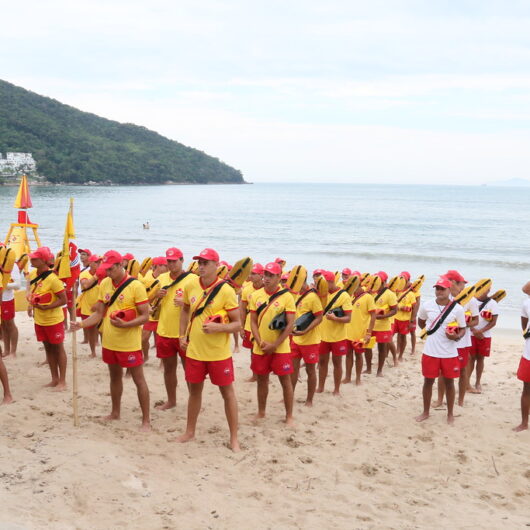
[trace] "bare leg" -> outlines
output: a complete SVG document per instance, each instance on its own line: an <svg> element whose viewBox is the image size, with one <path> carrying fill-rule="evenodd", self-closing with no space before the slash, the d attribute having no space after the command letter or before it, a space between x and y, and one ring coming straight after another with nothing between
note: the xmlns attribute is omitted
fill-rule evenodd
<svg viewBox="0 0 530 530"><path fill-rule="evenodd" d="M107 420L117 420L120 418L121 406L121 399L123 391L123 368L118 364L110 364L108 365L110 380L110 388L112 408L110 414L104 418Z"/></svg>
<svg viewBox="0 0 530 530"><path fill-rule="evenodd" d="M7 321L2 321L1 325L5 349L4 354L6 357L10 355L16 358L16 354L18 342L18 329L15 323L14 319Z"/></svg>
<svg viewBox="0 0 530 530"><path fill-rule="evenodd" d="M469 386L469 360L468 364L460 370L460 375L458 385L458 405L463 407L466 392Z"/></svg>
<svg viewBox="0 0 530 530"><path fill-rule="evenodd" d="M67 358L63 343L57 345L53 345L55 351L53 355L56 359L59 377L58 383L55 388L56 391L61 391L66 389L66 378Z"/></svg>
<svg viewBox="0 0 530 530"><path fill-rule="evenodd" d="M291 425L294 423L293 414L293 391L290 374L278 376L281 385L283 390L283 395L286 415L285 420L286 425Z"/></svg>
<svg viewBox="0 0 530 530"><path fill-rule="evenodd" d="M299 371L301 362L301 358L294 358L294 356L292 360L293 362L293 373L289 375L291 375L291 380L292 384L293 392L294 393L298 380L299 375Z"/></svg>
<svg viewBox="0 0 530 530"><path fill-rule="evenodd" d="M397 336L398 357L399 362L403 359L404 352L406 348L407 340L407 336L398 333Z"/></svg>
<svg viewBox="0 0 530 530"><path fill-rule="evenodd" d="M521 424L513 429L516 432L520 432L528 429L528 423L530 407L530 383L524 382L521 397Z"/></svg>
<svg viewBox="0 0 530 530"><path fill-rule="evenodd" d="M454 379L443 378L445 383L446 390L447 406L447 424L454 424L454 416L453 412L455 399L455 390Z"/></svg>
<svg viewBox="0 0 530 530"><path fill-rule="evenodd" d="M439 376L438 381L438 398L436 402L433 402L432 406L433 408L437 408L443 405L444 398L445 394L445 383L443 378Z"/></svg>
<svg viewBox="0 0 530 530"><path fill-rule="evenodd" d="M330 353L329 353L319 355L319 364L318 383L318 387L316 391L317 393L321 393L324 391L325 383L327 376L328 372L328 368Z"/></svg>
<svg viewBox="0 0 530 530"><path fill-rule="evenodd" d="M346 354L345 369L346 374L342 382L343 384L351 383L352 372L353 368L353 359L354 353L352 349L349 349L348 353Z"/></svg>
<svg viewBox="0 0 530 530"><path fill-rule="evenodd" d="M186 432L175 440L182 443L194 439L198 417L200 412L202 401L202 395L204 382L199 383L189 383L189 392L187 418Z"/></svg>
<svg viewBox="0 0 530 530"><path fill-rule="evenodd" d="M145 379L142 365L139 366L131 367L130 371L133 381L137 388L137 394L142 414L142 421L140 429L142 431L151 431L149 405L150 401L148 385Z"/></svg>
<svg viewBox="0 0 530 530"><path fill-rule="evenodd" d="M333 368L334 386L333 395L337 396L340 395L340 388L342 377L342 356L332 355Z"/></svg>
<svg viewBox="0 0 530 530"><path fill-rule="evenodd" d="M258 412L255 419L265 418L266 413L266 406L269 388L269 374L263 375L257 375L257 390Z"/></svg>
<svg viewBox="0 0 530 530"><path fill-rule="evenodd" d="M93 327L86 329L89 346L91 351L91 355L90 356L94 358L96 357L96 347L98 336L97 326L93 326Z"/></svg>
<svg viewBox="0 0 530 530"><path fill-rule="evenodd" d="M482 355L478 355L477 357L476 372L476 377L475 388L479 394L482 390L481 383L481 379L484 368L484 363L485 359Z"/></svg>
<svg viewBox="0 0 530 530"><path fill-rule="evenodd" d="M177 356L165 358L162 358L164 369L164 379L167 395L167 400L164 404L154 407L160 410L167 410L176 406L177 373Z"/></svg>
<svg viewBox="0 0 530 530"><path fill-rule="evenodd" d="M13 398L10 390L7 371L4 363L0 358L0 381L3 387L3 399L1 404L8 404L13 402Z"/></svg>
<svg viewBox="0 0 530 530"><path fill-rule="evenodd" d="M377 344L378 352L378 363L377 374L375 374L379 377L383 377L383 368L386 358L388 354L388 343L379 343Z"/></svg>
<svg viewBox="0 0 530 530"><path fill-rule="evenodd" d="M371 374L372 372L372 359L373 355L371 349L366 349L365 348L364 353L366 360L366 370L363 372L366 374Z"/></svg>
<svg viewBox="0 0 530 530"><path fill-rule="evenodd" d="M49 367L51 375L51 382L44 386L47 387L56 387L59 381L59 376L57 360L57 356L54 351L56 351L51 343L43 342L43 345L45 350L47 363Z"/></svg>
<svg viewBox="0 0 530 530"><path fill-rule="evenodd" d="M415 331L411 331L410 333L411 343L411 355L415 355L416 351L416 336Z"/></svg>
<svg viewBox="0 0 530 530"><path fill-rule="evenodd" d="M307 406L313 406L313 398L315 393L317 382L316 367L316 363L308 364L306 363L305 367L307 375L307 396L305 404Z"/></svg>
<svg viewBox="0 0 530 530"><path fill-rule="evenodd" d="M428 378L424 378L423 391L422 389L423 403L423 410L422 414L416 417L416 421L420 422L425 420L429 417L431 400L432 398L432 388L434 383L434 379Z"/></svg>
<svg viewBox="0 0 530 530"><path fill-rule="evenodd" d="M355 384L360 386L361 382L361 377L363 365L363 355L361 354L357 354L356 352L355 357L355 365L356 377Z"/></svg>
<svg viewBox="0 0 530 530"><path fill-rule="evenodd" d="M144 360L145 361L147 361L149 357L149 350L150 346L149 341L152 331L144 329L142 329L141 347Z"/></svg>
<svg viewBox="0 0 530 530"><path fill-rule="evenodd" d="M239 345L239 333L235 332L237 333L233 333L234 341L234 353L239 353L240 350Z"/></svg>
<svg viewBox="0 0 530 530"><path fill-rule="evenodd" d="M241 451L238 439L238 405L233 385L233 383L225 386L220 386L219 389L224 400L225 411L230 433L230 448L235 452Z"/></svg>
<svg viewBox="0 0 530 530"><path fill-rule="evenodd" d="M387 352L390 351L392 355L393 361L393 366L396 367L398 366L397 351L396 347L392 339L388 344L387 349L388 347ZM388 352L387 355L388 357Z"/></svg>

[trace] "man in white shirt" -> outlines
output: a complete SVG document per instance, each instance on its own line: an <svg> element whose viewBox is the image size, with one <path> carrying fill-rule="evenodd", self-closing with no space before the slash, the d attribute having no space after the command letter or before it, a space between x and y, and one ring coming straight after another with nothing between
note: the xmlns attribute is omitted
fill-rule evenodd
<svg viewBox="0 0 530 530"><path fill-rule="evenodd" d="M514 431L519 432L528 429L528 423L530 407L530 324L530 298L527 298L523 304L521 314L521 323L525 339L525 343L517 374L518 379L523 382L523 388L521 396L521 424L514 428Z"/></svg>
<svg viewBox="0 0 530 530"><path fill-rule="evenodd" d="M484 358L490 356L491 346L491 329L496 326L498 315L498 305L496 301L489 298L489 289L477 299L479 305L478 309L479 313L477 325L470 328L472 334L471 338L470 359L468 367L468 391L472 393L481 393L482 389L481 384L481 378L484 367ZM470 379L474 369L476 362L476 379L474 388L470 386Z"/></svg>
<svg viewBox="0 0 530 530"><path fill-rule="evenodd" d="M16 358L16 353L18 341L18 329L15 323L15 291L21 288L21 276L17 265L16 264L10 274L11 279L2 293L1 298L1 327L4 346L4 357L12 356Z"/></svg>
<svg viewBox="0 0 530 530"><path fill-rule="evenodd" d="M439 377L444 380L447 396L447 423L451 425L454 421L453 409L455 398L455 392L454 379L460 376L460 365L458 357L457 342L464 336L466 324L463 308L458 304L451 301L450 296L451 280L441 276L434 286L436 298L423 303L418 314L418 324L421 329L426 328L428 334L425 341L422 359L422 373L424 377L423 394L423 413L415 418L419 422L426 420L429 416L432 394L432 389L435 379Z"/></svg>

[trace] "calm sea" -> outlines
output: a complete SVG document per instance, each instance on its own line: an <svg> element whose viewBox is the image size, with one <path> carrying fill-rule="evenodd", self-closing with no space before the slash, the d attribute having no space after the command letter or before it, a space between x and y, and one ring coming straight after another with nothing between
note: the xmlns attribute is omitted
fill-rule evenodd
<svg viewBox="0 0 530 530"><path fill-rule="evenodd" d="M426 274L424 296L430 296L430 287L440 274L451 268L459 269L471 282L487 276L494 279L494 289L505 288L509 295L501 304L500 327L515 328L519 326L519 309L523 299L521 285L530 278L530 188L419 186L336 184L256 184L241 186L63 187L35 187L31 189L34 208L30 210L30 219L40 225L39 233L43 243L56 251L61 245L69 197L75 197L75 223L78 245L99 253L111 248L123 252L130 251L138 258L162 254L168 246L179 246L187 259L205 247L217 248L222 259L231 262L248 255L263 263L280 256L287 260L288 267L300 263L311 269L319 267L337 270L346 266L363 271L385 270L392 275L408 269L414 276ZM16 211L12 207L17 188L0 187L0 223L6 233L9 223L16 219ZM143 230L142 223L150 222L150 230Z"/></svg>

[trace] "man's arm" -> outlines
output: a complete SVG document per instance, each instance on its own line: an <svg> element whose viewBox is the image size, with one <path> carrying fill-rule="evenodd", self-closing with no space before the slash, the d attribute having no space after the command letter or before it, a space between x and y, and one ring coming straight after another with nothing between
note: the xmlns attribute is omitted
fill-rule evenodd
<svg viewBox="0 0 530 530"><path fill-rule="evenodd" d="M93 307L94 311L88 318L82 321L78 322L71 322L71 331L77 331L81 329L98 325L101 321L104 315L106 305L102 301L98 301Z"/></svg>

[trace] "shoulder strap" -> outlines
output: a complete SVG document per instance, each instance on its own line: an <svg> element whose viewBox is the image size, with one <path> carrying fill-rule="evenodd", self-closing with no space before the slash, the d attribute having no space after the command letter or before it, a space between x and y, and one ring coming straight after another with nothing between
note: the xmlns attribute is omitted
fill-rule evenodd
<svg viewBox="0 0 530 530"><path fill-rule="evenodd" d="M481 303L479 307L479 311L480 313L491 299L490 297L487 297L486 300Z"/></svg>
<svg viewBox="0 0 530 530"><path fill-rule="evenodd" d="M132 277L131 277L126 280L115 290L110 299L105 305L109 308L113 304L124 289L133 282L138 280Z"/></svg>
<svg viewBox="0 0 530 530"><path fill-rule="evenodd" d="M42 273L34 278L34 279L30 281L30 285L33 286L39 282L40 281L45 279L53 273L53 271L51 270L47 270ZM34 291L35 288L31 290Z"/></svg>
<svg viewBox="0 0 530 530"><path fill-rule="evenodd" d="M214 298L225 284L228 285L226 281L221 281L213 286L208 293L204 293L203 296L197 305L195 310L191 315L187 327L187 331L186 335L189 337L190 330L193 322L196 317L202 314L208 305Z"/></svg>
<svg viewBox="0 0 530 530"><path fill-rule="evenodd" d="M364 296L365 294L366 296L367 292L362 292L362 293L354 298L353 298L352 302L354 303Z"/></svg>
<svg viewBox="0 0 530 530"><path fill-rule="evenodd" d="M153 283L151 285L146 288L146 292L148 292L149 293L159 282L158 278L157 280L156 278Z"/></svg>
<svg viewBox="0 0 530 530"><path fill-rule="evenodd" d="M98 281L97 278L94 278L94 280L92 284L86 288L81 290L82 293L85 293L93 288L97 285L98 285Z"/></svg>
<svg viewBox="0 0 530 530"><path fill-rule="evenodd" d="M256 312L258 316L271 304L271 302L280 296L290 291L287 289L281 289L269 297L268 301L257 308Z"/></svg>
<svg viewBox="0 0 530 530"><path fill-rule="evenodd" d="M377 302L379 299L388 289L386 287L378 293L374 299L374 302Z"/></svg>
<svg viewBox="0 0 530 530"><path fill-rule="evenodd" d="M169 284L165 286L161 288L165 290L169 289L174 286L192 273L190 272L184 272ZM153 284L150 288L150 289L156 285L157 284Z"/></svg>
<svg viewBox="0 0 530 530"><path fill-rule="evenodd" d="M412 291L412 287L410 287L406 290L405 290L397 300L398 303L402 301L405 297L406 296Z"/></svg>
<svg viewBox="0 0 530 530"><path fill-rule="evenodd" d="M433 323L433 324L429 330L427 330L427 335L431 335L435 333L440 327L457 304L457 302L453 300L437 318Z"/></svg>
<svg viewBox="0 0 530 530"><path fill-rule="evenodd" d="M328 312L333 306L333 305L337 300L342 293L347 292L341 289L336 294L332 299L326 306L324 310L324 314L328 313Z"/></svg>
<svg viewBox="0 0 530 530"><path fill-rule="evenodd" d="M302 301L308 294L312 293L316 293L315 289L311 289L313 288L309 289L299 297L295 304L297 308L301 303Z"/></svg>

